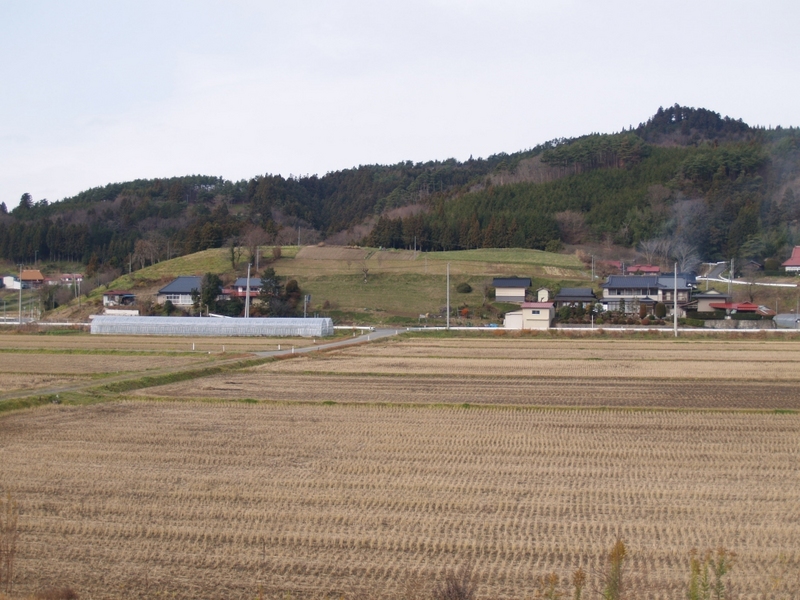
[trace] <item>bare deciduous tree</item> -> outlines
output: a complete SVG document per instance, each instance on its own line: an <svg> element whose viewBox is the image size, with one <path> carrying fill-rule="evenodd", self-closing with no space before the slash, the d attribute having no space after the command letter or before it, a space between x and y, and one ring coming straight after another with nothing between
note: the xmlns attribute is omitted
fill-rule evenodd
<svg viewBox="0 0 800 600"><path fill-rule="evenodd" d="M150 264L155 264L157 261L159 250L157 243L149 239L140 239L135 242L133 259L140 263L142 269L145 267L146 262L150 261Z"/></svg>
<svg viewBox="0 0 800 600"><path fill-rule="evenodd" d="M571 210L555 213L554 217L558 225L562 239L565 243L572 244L579 244L584 242L588 232L588 228L585 222L585 218L582 212Z"/></svg>
<svg viewBox="0 0 800 600"><path fill-rule="evenodd" d="M673 243L671 249L671 256L678 264L678 268L680 272L687 272L695 269L700 262L699 254L694 246L682 240Z"/></svg>
<svg viewBox="0 0 800 600"><path fill-rule="evenodd" d="M645 262L651 265L658 251L660 243L658 239L650 239L641 241L638 248L639 252L645 257Z"/></svg>
<svg viewBox="0 0 800 600"><path fill-rule="evenodd" d="M269 236L263 228L255 226L251 226L246 229L242 238L244 245L247 249L249 260L252 264L256 264L256 255L258 247L265 245L269 242Z"/></svg>

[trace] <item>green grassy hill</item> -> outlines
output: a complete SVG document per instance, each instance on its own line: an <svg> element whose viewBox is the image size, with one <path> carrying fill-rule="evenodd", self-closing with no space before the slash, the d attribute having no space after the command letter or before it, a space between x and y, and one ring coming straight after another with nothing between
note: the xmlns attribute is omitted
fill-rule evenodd
<svg viewBox="0 0 800 600"><path fill-rule="evenodd" d="M496 321L506 307L490 303L484 307L484 288L490 284L493 277L511 276L532 277L534 287L589 284L589 276L576 256L523 249L488 249L446 252L415 253L411 251L345 248L332 246L282 247L282 258L259 266L273 268L280 277L297 280L303 292L312 296L311 313L332 317L338 322L371 323L417 323L424 314L429 314L428 323L435 323L446 304L446 270L450 264L451 304L457 307L466 307L471 315L466 320L474 324ZM179 275L218 274L227 282L246 273L246 263L242 262L233 270L228 249L211 249L156 264L123 276L105 286L93 290L88 299L98 310L103 291L110 289L133 290L142 300L154 296L158 289ZM456 286L468 282L474 291L467 294L457 293ZM270 257L273 250L266 246L260 255Z"/></svg>

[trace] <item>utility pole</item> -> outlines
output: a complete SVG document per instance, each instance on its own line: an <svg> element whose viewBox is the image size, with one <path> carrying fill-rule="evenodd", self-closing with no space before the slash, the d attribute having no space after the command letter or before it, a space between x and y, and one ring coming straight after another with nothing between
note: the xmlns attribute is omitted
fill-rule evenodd
<svg viewBox="0 0 800 600"><path fill-rule="evenodd" d="M250 308L250 268L251 266L248 262L247 277L246 291L245 312L245 319L249 318Z"/></svg>
<svg viewBox="0 0 800 600"><path fill-rule="evenodd" d="M446 296L447 300L446 329L449 330L450 326L450 263L447 263L447 277L446 275L447 291Z"/></svg>
<svg viewBox="0 0 800 600"><path fill-rule="evenodd" d="M18 324L21 325L22 323L21 319L22 317L22 268L23 264L20 264L19 289L19 303Z"/></svg>
<svg viewBox="0 0 800 600"><path fill-rule="evenodd" d="M728 284L728 295L731 296L731 291L732 281L734 277L734 260L736 260L732 258L730 262L730 268Z"/></svg>
<svg viewBox="0 0 800 600"><path fill-rule="evenodd" d="M593 283L595 278L594 273L594 257L595 256L591 255L591 275L592 285Z"/></svg>
<svg viewBox="0 0 800 600"><path fill-rule="evenodd" d="M257 246L256 249L256 272L260 271L259 270L259 255L260 247Z"/></svg>
<svg viewBox="0 0 800 600"><path fill-rule="evenodd" d="M678 304L677 297L678 287L677 280L678 282L677 273L677 261L674 267L674 285L673 300L674 304L673 309L674 335L677 339L678 336Z"/></svg>

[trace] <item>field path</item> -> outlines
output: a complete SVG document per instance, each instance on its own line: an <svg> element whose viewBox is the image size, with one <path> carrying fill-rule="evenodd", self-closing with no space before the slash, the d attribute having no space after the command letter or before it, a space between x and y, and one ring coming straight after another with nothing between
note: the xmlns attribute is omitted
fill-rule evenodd
<svg viewBox="0 0 800 600"><path fill-rule="evenodd" d="M0 403L5 401L33 396L44 396L72 392L77 392L110 384L139 379L145 376L154 377L175 373L190 371L210 366L217 367L231 365L248 360L240 356L236 358L221 360L211 359L180 367L170 367L144 372L128 373L96 380L54 386L46 388L26 389L0 394ZM247 353L248 357L256 356L265 358L272 357L278 357L322 351L374 341L383 338L398 334L403 329L381 329L353 337L317 345L271 351Z"/></svg>

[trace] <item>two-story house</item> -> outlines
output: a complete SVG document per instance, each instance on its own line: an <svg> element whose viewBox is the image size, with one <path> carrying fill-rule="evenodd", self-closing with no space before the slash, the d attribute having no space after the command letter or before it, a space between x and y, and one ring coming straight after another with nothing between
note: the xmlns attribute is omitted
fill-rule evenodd
<svg viewBox="0 0 800 600"><path fill-rule="evenodd" d="M665 304L668 314L671 314L674 302L674 290L675 280L674 276L631 276L623 275L617 276L611 275L601 287L603 291L603 297L601 301L605 309L609 311L623 311L627 313L634 313L639 311L642 304L647 307L649 313L658 302ZM692 288L687 282L685 277L678 275L677 280L677 298L679 317L685 313L685 305L689 303Z"/></svg>

